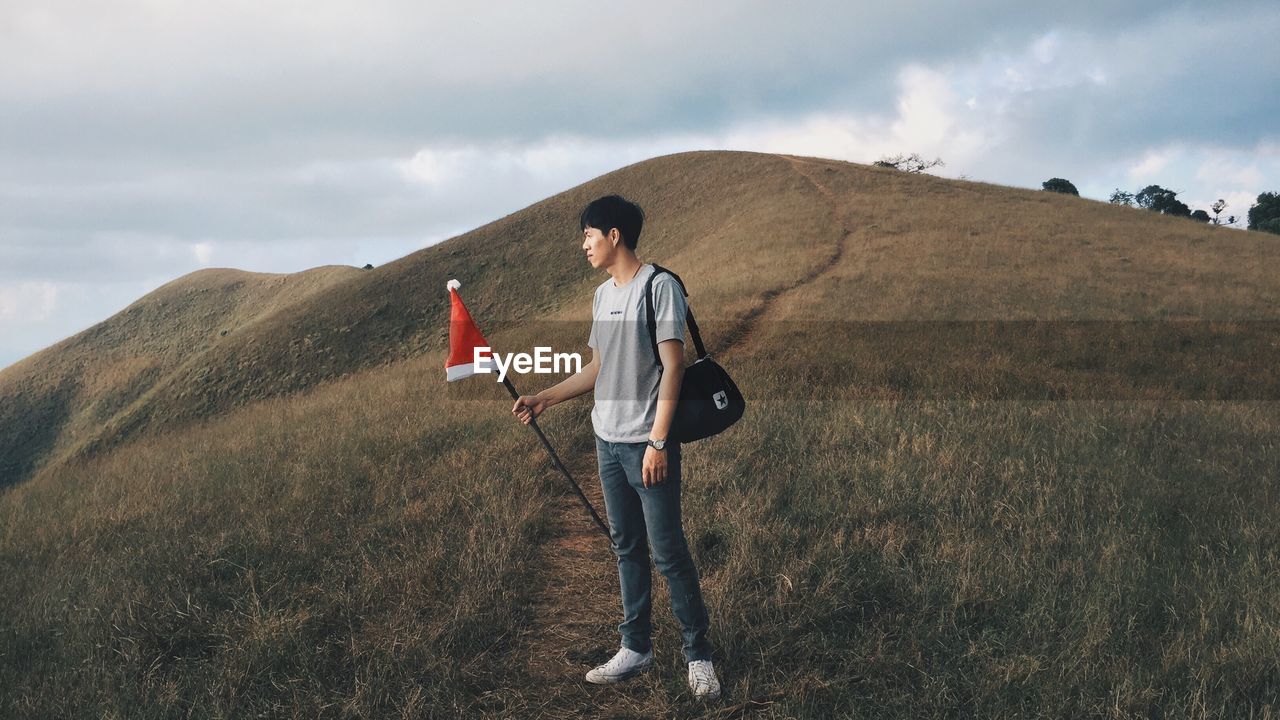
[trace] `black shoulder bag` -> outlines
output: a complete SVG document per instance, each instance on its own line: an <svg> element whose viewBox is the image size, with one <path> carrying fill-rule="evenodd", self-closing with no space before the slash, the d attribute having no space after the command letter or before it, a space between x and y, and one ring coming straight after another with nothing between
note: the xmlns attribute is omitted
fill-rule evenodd
<svg viewBox="0 0 1280 720"><path fill-rule="evenodd" d="M684 444L720 433L736 422L744 414L745 402L736 385L727 372L711 358L704 345L691 309L687 308L686 321L693 338L698 357L684 372L677 406L668 438ZM654 264L654 270L646 282L646 317L655 361L661 372L662 366L656 339L656 322L652 290L653 281L659 273L668 273L675 279L685 297L689 296L683 282L674 272Z"/></svg>

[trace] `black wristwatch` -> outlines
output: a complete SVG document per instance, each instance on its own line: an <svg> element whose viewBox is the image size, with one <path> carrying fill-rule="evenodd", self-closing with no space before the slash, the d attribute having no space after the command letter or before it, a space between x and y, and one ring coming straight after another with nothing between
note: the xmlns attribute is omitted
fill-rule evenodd
<svg viewBox="0 0 1280 720"><path fill-rule="evenodd" d="M652 447L660 451L664 450L666 443L666 439L661 439L655 440L651 438L647 440L647 445Z"/></svg>

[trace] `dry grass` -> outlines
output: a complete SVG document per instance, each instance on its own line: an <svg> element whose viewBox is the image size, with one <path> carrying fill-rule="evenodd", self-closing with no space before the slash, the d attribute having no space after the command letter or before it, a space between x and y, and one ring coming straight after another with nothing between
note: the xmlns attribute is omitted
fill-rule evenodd
<svg viewBox="0 0 1280 720"><path fill-rule="evenodd" d="M439 355L319 387L303 398L272 400L204 425L156 437L8 490L0 517L5 565L3 683L15 717L185 715L239 716L253 711L296 716L405 714L410 717L464 703L491 670L488 660L511 661L500 653L513 619L529 614L522 581L545 531L552 486L532 449L484 404L468 402L447 406L439 402Z"/></svg>
<svg viewBox="0 0 1280 720"><path fill-rule="evenodd" d="M247 308L218 289L205 304L142 299L146 313L175 312L148 346L131 346L114 319L0 374L10 421L39 416L58 426L42 442L59 453L25 456L29 471L0 495L0 709L15 717L728 717L1274 717L1280 685L1280 541L1272 518L1279 512L1280 428L1272 324L1134 323L1140 319L1277 320L1280 290L1272 272L1280 246L1266 238L1064 196L941 179L825 160L740 153L683 153L629 166L436 247L244 315L234 331L184 360L165 355L164 326L196 337ZM657 673L625 688L585 688L580 674L617 647L617 567L529 433L509 418L506 392L480 378L448 385L442 379L443 280L456 275L494 345L582 350L592 286L576 245L576 210L590 197L615 190L639 199L651 218L641 250L683 276L712 348L748 394L749 413L732 431L685 448L685 522L707 594L725 703L705 712L689 703L677 629L655 573ZM584 485L595 486L587 400L551 410L542 424ZM57 392L78 362L90 370L78 393ZM118 353L92 362L95 341L124 337ZM528 392L555 378L515 378Z"/></svg>

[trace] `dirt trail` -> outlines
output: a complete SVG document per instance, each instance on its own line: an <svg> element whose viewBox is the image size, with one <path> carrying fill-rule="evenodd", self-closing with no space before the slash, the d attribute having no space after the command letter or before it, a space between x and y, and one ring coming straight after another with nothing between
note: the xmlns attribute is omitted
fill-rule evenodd
<svg viewBox="0 0 1280 720"><path fill-rule="evenodd" d="M777 306L779 299L814 282L833 271L843 258L853 232L850 225L851 208L849 203L835 194L821 179L822 172L831 164L785 155L778 155L791 163L796 172L803 176L831 203L835 220L840 226L840 234L837 242L833 245L827 258L785 287L769 290L762 294L760 302L745 315L717 344L721 349L720 354L728 354L732 349L750 346L750 338L763 316Z"/></svg>
<svg viewBox="0 0 1280 720"><path fill-rule="evenodd" d="M557 481L566 486L556 509L552 539L545 544L533 602L536 615L525 637L518 644L526 653L527 670L536 692L528 706L529 717L564 718L589 716L594 708L598 708L600 691L610 691L587 684L582 677L589 668L611 656L616 649L616 626L620 620L621 604L618 595L617 564L610 545L563 477ZM558 451L570 473L601 517L606 520L593 443L578 440L571 448Z"/></svg>
<svg viewBox="0 0 1280 720"><path fill-rule="evenodd" d="M521 716L545 718L618 717L649 717L651 694L667 692L674 679L663 677L669 659L680 655L678 627L671 616L664 578L653 569L655 669L640 679L610 687L598 687L585 682L583 676L589 668L610 658L618 647L617 624L622 620L616 559L610 545L569 487L565 487L553 521L554 530L537 572L533 623L515 643L528 675L530 694ZM847 204L839 199L821 179L823 164L780 154L831 203L842 232L827 258L786 287L765 293L758 304L724 337L716 340L721 354L748 343L753 330L780 298L828 274L842 258L850 234ZM559 451L570 472L601 516L606 516L592 441L589 437ZM708 709L713 717L737 716L749 710L765 706L778 695L752 700L734 697L732 680L722 674L723 697L721 703ZM683 674L673 681L686 692Z"/></svg>

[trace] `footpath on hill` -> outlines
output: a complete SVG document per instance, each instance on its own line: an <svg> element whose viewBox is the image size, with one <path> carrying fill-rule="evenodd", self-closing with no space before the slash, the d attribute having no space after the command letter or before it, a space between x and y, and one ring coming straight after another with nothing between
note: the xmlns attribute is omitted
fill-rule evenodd
<svg viewBox="0 0 1280 720"><path fill-rule="evenodd" d="M564 480L565 485L552 522L553 529L534 577L534 620L523 635L514 639L512 650L527 673L514 697L495 687L495 695L506 697L498 703L523 716L545 718L582 718L606 713L610 717L651 717L668 709L673 703L692 702L683 672L672 678L666 669L675 657L683 670L679 628L671 612L664 577L653 569L655 669L634 681L614 686L594 686L584 680L586 671L613 656L619 643L617 627L621 617L617 562L609 543ZM838 240L825 259L786 287L763 294L759 303L744 315L728 333L712 342L717 357L730 356L735 348L748 347L754 330L780 299L829 273L843 257L850 236L849 207L821 181L822 163L781 155L827 199L843 227ZM602 518L605 513L592 437L577 438L557 452ZM784 697L780 692L764 698L735 697L733 678L722 670L727 664L717 663L722 685L722 700L706 709L711 717L737 717Z"/></svg>

